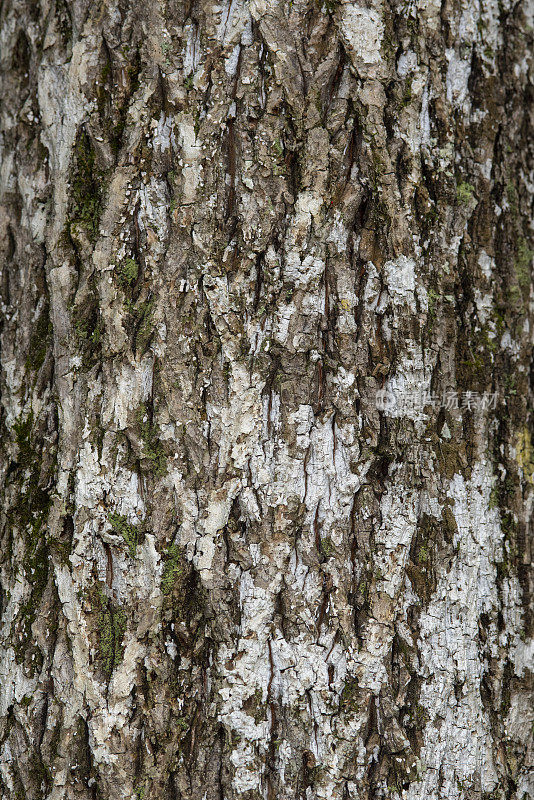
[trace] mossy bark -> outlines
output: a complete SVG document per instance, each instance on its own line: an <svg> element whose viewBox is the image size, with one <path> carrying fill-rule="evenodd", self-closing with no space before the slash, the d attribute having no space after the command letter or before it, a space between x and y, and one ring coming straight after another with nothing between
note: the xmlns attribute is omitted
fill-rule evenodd
<svg viewBox="0 0 534 800"><path fill-rule="evenodd" d="M409 2L399 0L187 3L65 0L5 0L0 6L0 316L0 795L7 800L348 800L523 800L534 796L531 522L534 492L532 329L534 8L530 0Z"/></svg>

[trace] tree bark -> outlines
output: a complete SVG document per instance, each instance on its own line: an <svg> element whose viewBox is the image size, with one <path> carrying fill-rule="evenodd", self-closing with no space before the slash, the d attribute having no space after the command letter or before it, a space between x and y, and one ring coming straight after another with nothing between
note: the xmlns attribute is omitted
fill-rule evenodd
<svg viewBox="0 0 534 800"><path fill-rule="evenodd" d="M532 0L402 0L184 1L3 0L0 4L1 484L0 795L7 800L349 800L524 800L534 797L532 670L533 337L534 7Z"/></svg>

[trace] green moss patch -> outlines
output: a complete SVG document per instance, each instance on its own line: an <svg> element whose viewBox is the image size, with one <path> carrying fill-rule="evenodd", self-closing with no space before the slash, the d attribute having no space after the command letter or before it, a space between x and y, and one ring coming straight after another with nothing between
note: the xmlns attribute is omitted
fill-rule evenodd
<svg viewBox="0 0 534 800"><path fill-rule="evenodd" d="M175 544L171 544L167 550L164 559L164 563L161 584L161 590L164 595L169 595L172 591L176 583L177 578L183 574L183 567L181 561L181 555L180 548Z"/></svg>
<svg viewBox="0 0 534 800"><path fill-rule="evenodd" d="M473 185L467 182L460 182L457 186L456 196L459 203L463 205L468 205L473 197L475 189Z"/></svg>
<svg viewBox="0 0 534 800"><path fill-rule="evenodd" d="M125 326L132 340L132 350L137 355L143 355L146 351L150 343L155 327L153 321L154 301L153 297L149 299L136 303L129 299L125 301L125 306L128 312L128 317L125 323Z"/></svg>
<svg viewBox="0 0 534 800"><path fill-rule="evenodd" d="M152 421L145 403L140 405L136 416L141 438L143 445L143 456L148 461L151 471L156 477L160 477L166 473L166 457L164 449L158 435L159 431L158 427Z"/></svg>
<svg viewBox="0 0 534 800"><path fill-rule="evenodd" d="M359 708L358 700L359 690L358 682L356 678L349 678L345 684L340 697L340 707L346 712L358 712Z"/></svg>
<svg viewBox="0 0 534 800"><path fill-rule="evenodd" d="M125 288L131 287L136 281L138 277L139 269L137 262L132 258L128 257L121 261L116 270L119 282L122 287Z"/></svg>
<svg viewBox="0 0 534 800"><path fill-rule="evenodd" d="M70 182L70 189L69 230L71 235L75 234L76 225L83 228L90 242L97 240L98 228L103 205L103 172L98 168L95 152L87 133L82 129L78 134L75 144L73 156L74 166L73 175Z"/></svg>
<svg viewBox="0 0 534 800"><path fill-rule="evenodd" d="M35 619L36 612L47 584L49 573L49 555L45 535L45 528L51 503L50 488L56 464L55 459L51 460L48 468L43 475L43 447L34 434L35 416L30 412L26 417L18 420L13 428L17 448L16 467L11 477L17 489L16 500L6 513L9 526L20 531L24 538L25 550L21 566L25 578L31 586L30 596L21 607L12 625L12 633L15 644L16 661L20 664L24 660L26 650L32 639L31 627Z"/></svg>
<svg viewBox="0 0 534 800"><path fill-rule="evenodd" d="M45 306L34 326L30 338L28 354L26 360L26 370L38 371L44 362L48 348L51 346L52 329L52 325L49 314L49 307L47 302Z"/></svg>
<svg viewBox="0 0 534 800"><path fill-rule="evenodd" d="M139 542L140 534L139 527L128 522L126 517L116 513L114 513L109 516L109 521L114 531L122 537L127 546L130 557L135 559L136 553L136 549Z"/></svg>
<svg viewBox="0 0 534 800"><path fill-rule="evenodd" d="M77 305L73 310L72 325L75 338L78 347L81 352L83 368L87 370L94 366L101 358L102 338L104 327L95 295L91 295L85 303Z"/></svg>
<svg viewBox="0 0 534 800"><path fill-rule="evenodd" d="M531 277L531 263L534 256L534 251L529 248L525 239L521 238L519 241L517 251L515 264L515 268L518 284L524 294L530 290Z"/></svg>
<svg viewBox="0 0 534 800"><path fill-rule="evenodd" d="M127 618L124 610L115 604L105 596L100 583L90 589L90 597L91 603L97 613L97 658L108 680L116 667L121 663L124 653L123 640L127 625Z"/></svg>

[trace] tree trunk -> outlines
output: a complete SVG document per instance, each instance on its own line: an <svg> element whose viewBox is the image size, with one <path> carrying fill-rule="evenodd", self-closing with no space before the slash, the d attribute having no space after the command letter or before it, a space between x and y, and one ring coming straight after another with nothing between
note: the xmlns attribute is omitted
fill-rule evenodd
<svg viewBox="0 0 534 800"><path fill-rule="evenodd" d="M1 8L1 505L0 794L6 800L339 800L523 800L534 797L531 522L534 493L532 294L534 150L533 0L360 0L133 2L129 0L2 0Z"/></svg>

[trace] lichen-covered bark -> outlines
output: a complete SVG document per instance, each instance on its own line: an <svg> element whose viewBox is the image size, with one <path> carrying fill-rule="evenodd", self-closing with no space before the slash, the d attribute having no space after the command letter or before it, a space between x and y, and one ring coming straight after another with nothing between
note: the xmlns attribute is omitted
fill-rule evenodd
<svg viewBox="0 0 534 800"><path fill-rule="evenodd" d="M534 796L531 523L534 482L532 344L534 2L530 0L330 0L183 2L115 0L4 0L0 5L1 476L0 795L7 800L276 800L472 800L525 800Z"/></svg>

